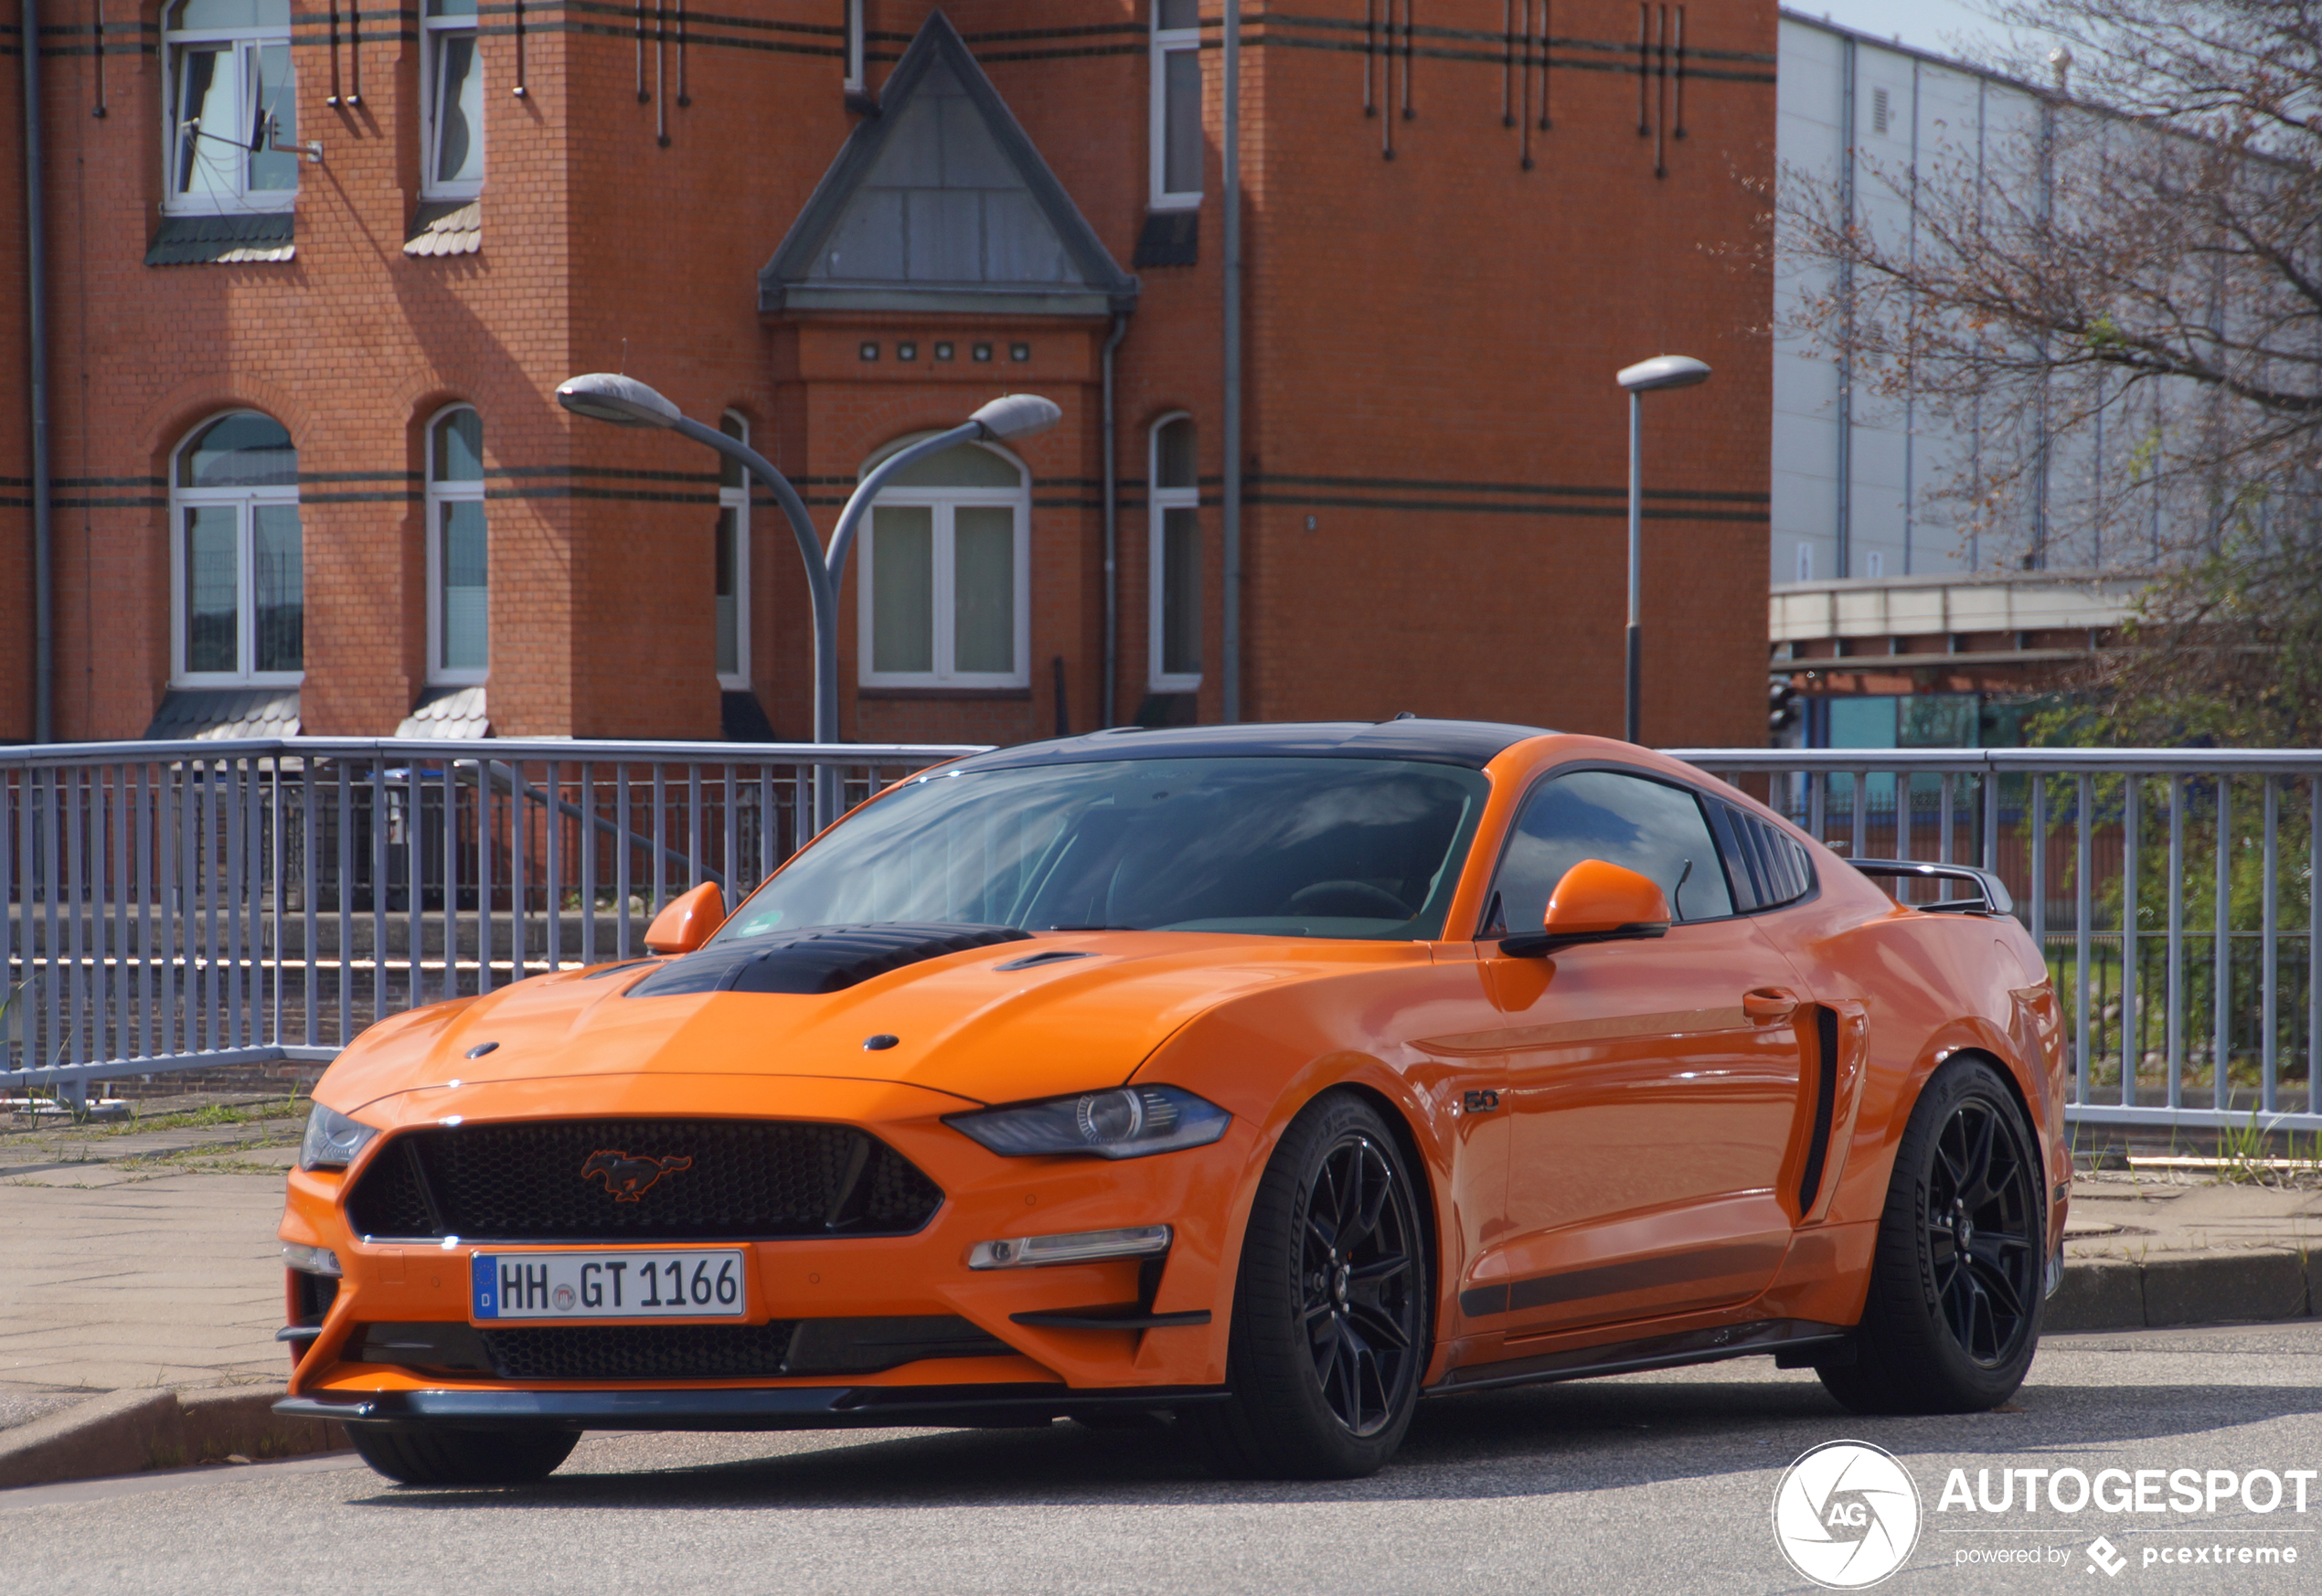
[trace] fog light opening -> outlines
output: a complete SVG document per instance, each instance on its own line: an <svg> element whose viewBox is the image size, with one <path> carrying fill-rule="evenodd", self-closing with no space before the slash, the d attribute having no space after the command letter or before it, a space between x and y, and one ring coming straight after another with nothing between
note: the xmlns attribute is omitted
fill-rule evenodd
<svg viewBox="0 0 2322 1596"><path fill-rule="evenodd" d="M975 1244L969 1256L969 1268L975 1270L1029 1267L1166 1254L1173 1236L1171 1226L1158 1225L990 1240Z"/></svg>
<svg viewBox="0 0 2322 1596"><path fill-rule="evenodd" d="M343 1269L336 1253L328 1249L296 1243L283 1243L281 1250L284 1264L290 1270L304 1273L336 1278L343 1276Z"/></svg>

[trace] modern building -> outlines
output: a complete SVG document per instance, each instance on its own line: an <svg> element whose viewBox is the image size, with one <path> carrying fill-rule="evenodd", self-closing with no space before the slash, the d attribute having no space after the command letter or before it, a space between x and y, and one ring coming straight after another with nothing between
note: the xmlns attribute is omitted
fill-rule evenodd
<svg viewBox="0 0 2322 1596"><path fill-rule="evenodd" d="M1108 723L1437 713L1615 731L1621 724L1626 411L1613 372L1662 351L1707 359L1712 381L1646 402L1646 737L1662 744L1756 740L1769 526L1767 281L1729 264L1763 245L1761 191L1774 168L1774 10L1742 0L1681 5L1335 0L1242 16L1233 45L1218 0L739 0L710 9L423 0L402 9L227 0L19 0L27 22L0 41L40 88L29 119L11 80L0 111L37 135L0 174L0 738L110 739L250 729L604 737L804 736L809 727L810 612L795 544L776 506L686 440L576 419L552 395L574 373L623 370L766 453L800 486L826 536L849 489L883 453L1012 390L1049 396L1063 421L1017 450L968 444L908 471L871 517L841 594L842 730L848 739L1014 741Z"/></svg>
<svg viewBox="0 0 2322 1596"><path fill-rule="evenodd" d="M1904 384L1889 383L1796 332L1808 299L1849 293L1847 281L1795 258L1786 218L1777 221L1769 562L1771 676L1799 697L1777 735L1784 743L1814 747L1973 746L2016 741L2024 708L2068 686L2093 651L2112 642L2159 554L2150 540L2098 536L2087 505L2103 462L2063 453L1988 527L1961 507L1977 502L1978 440ZM1784 182L1817 184L1853 219L1907 239L1917 224L1913 171L1998 183L2023 135L2057 112L2057 93L1786 10L1779 21L1779 158Z"/></svg>

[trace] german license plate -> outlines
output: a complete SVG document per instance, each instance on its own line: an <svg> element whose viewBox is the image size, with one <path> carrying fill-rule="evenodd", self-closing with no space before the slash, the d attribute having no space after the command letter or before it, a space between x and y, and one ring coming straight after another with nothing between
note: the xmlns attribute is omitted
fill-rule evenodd
<svg viewBox="0 0 2322 1596"><path fill-rule="evenodd" d="M478 1322L525 1319L572 1320L663 1318L741 1320L748 1309L743 1255L739 1250L660 1251L628 1250L609 1252L541 1251L472 1254L473 1317Z"/></svg>

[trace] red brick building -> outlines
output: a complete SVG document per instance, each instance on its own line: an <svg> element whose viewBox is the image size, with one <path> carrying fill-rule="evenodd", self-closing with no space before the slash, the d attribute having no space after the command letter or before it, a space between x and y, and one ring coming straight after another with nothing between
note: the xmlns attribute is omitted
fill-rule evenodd
<svg viewBox="0 0 2322 1596"><path fill-rule="evenodd" d="M1646 400L1646 736L1662 744L1753 743L1763 720L1770 280L1757 266L1773 156L1775 8L1751 1L1334 0L1243 14L1239 62L1242 269L1235 287L1223 255L1223 16L1216 0L735 0L714 8L539 0L291 6L284 0L45 0L39 14L55 737L96 739L244 724L362 736L426 729L593 737L805 736L811 630L794 542L770 499L746 500L698 444L570 417L552 392L570 374L619 368L747 437L798 484L825 526L879 452L1022 389L1054 399L1064 420L1016 453L975 448L911 471L872 518L841 594L842 723L850 739L1012 741L1130 719L1475 715L1613 732L1621 723L1625 410L1612 372L1663 350L1708 359L1709 387ZM35 734L26 162L10 158L0 184L0 738ZM1223 315L1229 292L1241 305L1240 586L1228 593ZM8 27L5 125L21 129L22 28ZM1226 695L1228 605L1239 608L1239 706ZM1108 575L1107 452L1116 486Z"/></svg>

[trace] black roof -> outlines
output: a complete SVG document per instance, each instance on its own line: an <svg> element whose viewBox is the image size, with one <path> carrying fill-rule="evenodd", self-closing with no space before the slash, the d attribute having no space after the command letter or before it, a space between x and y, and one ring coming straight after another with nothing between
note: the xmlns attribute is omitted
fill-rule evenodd
<svg viewBox="0 0 2322 1596"><path fill-rule="evenodd" d="M1546 729L1478 721L1409 718L1379 722L1253 723L1154 729L1123 727L1072 738L1011 747L971 757L947 771L988 770L1133 759L1282 756L1397 759L1480 768L1517 741L1553 733Z"/></svg>

